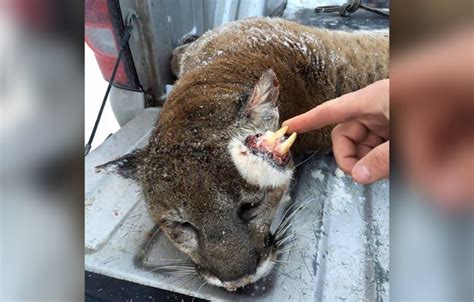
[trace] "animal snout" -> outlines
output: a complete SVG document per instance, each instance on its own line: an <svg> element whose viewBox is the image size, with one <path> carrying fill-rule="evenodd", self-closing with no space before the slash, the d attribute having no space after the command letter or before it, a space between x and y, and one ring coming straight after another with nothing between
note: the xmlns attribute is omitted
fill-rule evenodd
<svg viewBox="0 0 474 302"><path fill-rule="evenodd" d="M236 253L233 257L230 253L225 262L215 261L213 262L218 265L213 265L212 272L217 278L223 282L238 280L255 273L260 259L260 255L256 251L250 254L244 253ZM239 249L238 245L234 248Z"/></svg>
<svg viewBox="0 0 474 302"><path fill-rule="evenodd" d="M248 259L238 259L238 261L229 261L228 265L220 268L216 268L209 270L201 268L200 273L208 283L216 286L223 287L229 291L234 291L238 288L246 286L248 284L255 282L264 277L270 272L273 266L273 255L270 253L255 253L252 257L251 263L247 262Z"/></svg>

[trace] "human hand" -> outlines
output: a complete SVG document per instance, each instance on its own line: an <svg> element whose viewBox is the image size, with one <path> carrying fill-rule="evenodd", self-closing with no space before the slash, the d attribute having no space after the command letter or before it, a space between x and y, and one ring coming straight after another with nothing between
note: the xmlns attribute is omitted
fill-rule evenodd
<svg viewBox="0 0 474 302"><path fill-rule="evenodd" d="M354 181L363 184L368 184L387 177L389 173L389 80L385 79L374 83L364 88L324 103L305 113L285 121L283 125L289 127L288 132L304 133L330 125L337 124L332 133L333 150L337 164L342 171L351 175Z"/></svg>

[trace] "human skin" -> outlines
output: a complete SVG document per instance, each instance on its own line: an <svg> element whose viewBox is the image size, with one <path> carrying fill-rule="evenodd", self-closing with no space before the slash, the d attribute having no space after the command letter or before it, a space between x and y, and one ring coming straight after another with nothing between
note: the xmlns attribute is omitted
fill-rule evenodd
<svg viewBox="0 0 474 302"><path fill-rule="evenodd" d="M288 132L304 133L330 125L336 125L331 134L335 159L340 169L351 176L357 183L366 184L388 177L389 173L389 80L385 79L374 83L362 89L342 96L324 103L305 113L285 121L283 125L289 127Z"/></svg>
<svg viewBox="0 0 474 302"><path fill-rule="evenodd" d="M338 166L358 183L367 184L389 176L389 106L394 118L392 122L392 131L396 144L399 165L410 183L427 195L436 203L447 209L461 209L474 206L474 56L474 31L470 28L453 33L449 37L423 43L391 61L391 85L389 90L389 80L382 80L357 91L326 102L305 113L283 122L292 131L302 133L318 129L327 125L336 125L332 133L333 149Z"/></svg>

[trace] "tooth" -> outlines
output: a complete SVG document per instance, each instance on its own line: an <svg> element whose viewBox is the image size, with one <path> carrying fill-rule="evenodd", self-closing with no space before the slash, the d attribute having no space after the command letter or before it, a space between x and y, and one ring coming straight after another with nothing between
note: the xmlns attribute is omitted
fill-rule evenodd
<svg viewBox="0 0 474 302"><path fill-rule="evenodd" d="M286 141L279 145L277 150L278 150L279 155L284 155L288 153L289 151L289 150L295 141L297 136L297 134L296 133L292 133L291 135Z"/></svg>
<svg viewBox="0 0 474 302"><path fill-rule="evenodd" d="M270 131L266 131L264 135L266 136L264 137L270 137L274 135L274 132Z"/></svg>
<svg viewBox="0 0 474 302"><path fill-rule="evenodd" d="M265 134L265 141L266 145L271 146L273 147L281 138L282 137L285 135L288 128L287 126L281 128L274 133L270 131L267 131Z"/></svg>
<svg viewBox="0 0 474 302"><path fill-rule="evenodd" d="M270 131L266 131L264 135L264 137L263 141L265 145L269 146L273 146L275 144L275 140L273 139L274 135L274 132Z"/></svg>
<svg viewBox="0 0 474 302"><path fill-rule="evenodd" d="M284 136L286 133L288 129L288 126L285 126L281 128L274 133L273 136L274 139L277 140Z"/></svg>

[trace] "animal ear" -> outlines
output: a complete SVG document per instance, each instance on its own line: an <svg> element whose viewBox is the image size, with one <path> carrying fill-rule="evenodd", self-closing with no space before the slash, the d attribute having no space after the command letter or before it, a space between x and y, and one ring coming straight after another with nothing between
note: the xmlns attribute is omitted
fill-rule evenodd
<svg viewBox="0 0 474 302"><path fill-rule="evenodd" d="M187 254L194 252L198 247L197 231L190 223L174 222L166 222L161 225L162 229L168 237L178 249Z"/></svg>
<svg viewBox="0 0 474 302"><path fill-rule="evenodd" d="M126 155L95 167L96 172L115 173L120 175L125 178L130 179L137 181L138 179L138 167L141 156L140 156L143 150L137 149Z"/></svg>
<svg viewBox="0 0 474 302"><path fill-rule="evenodd" d="M275 127L277 127L279 117L278 110L276 105L279 93L279 83L273 69L269 69L264 71L254 88L246 106L246 115L254 122L258 124L264 123L265 124L272 124L276 123Z"/></svg>

